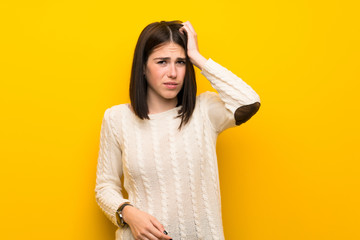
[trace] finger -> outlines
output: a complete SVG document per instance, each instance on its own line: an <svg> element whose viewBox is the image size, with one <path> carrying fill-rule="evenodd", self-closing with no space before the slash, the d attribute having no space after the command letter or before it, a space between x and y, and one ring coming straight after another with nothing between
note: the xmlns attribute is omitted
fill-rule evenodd
<svg viewBox="0 0 360 240"><path fill-rule="evenodd" d="M184 28L182 29L186 31L189 36L189 34L193 34L193 33L190 28L187 24L184 24L182 28Z"/></svg>
<svg viewBox="0 0 360 240"><path fill-rule="evenodd" d="M189 32L189 33L196 34L195 30L191 23L188 21L183 24L187 27L187 28Z"/></svg>
<svg viewBox="0 0 360 240"><path fill-rule="evenodd" d="M184 27L180 27L182 28L179 28L180 33L185 34L186 29L185 31Z"/></svg>
<svg viewBox="0 0 360 240"><path fill-rule="evenodd" d="M193 45L193 47L197 48L197 37L196 33L191 32L191 31L188 26L184 26L184 30L185 29L187 33L188 43L188 47Z"/></svg>
<svg viewBox="0 0 360 240"><path fill-rule="evenodd" d="M181 32L187 31L186 27L187 28L189 27L185 24L181 24L183 25L179 28L179 31L183 31Z"/></svg>
<svg viewBox="0 0 360 240"><path fill-rule="evenodd" d="M164 227L160 222L155 219L152 219L151 221L152 223L155 227L157 229L162 233L163 233L165 229L164 228Z"/></svg>
<svg viewBox="0 0 360 240"><path fill-rule="evenodd" d="M188 28L189 28L192 33L195 33L195 30L191 23L188 21L187 20L186 24Z"/></svg>
<svg viewBox="0 0 360 240"><path fill-rule="evenodd" d="M163 225L155 218L154 218L150 219L150 220L153 225L160 233L162 235L164 231L165 230Z"/></svg>
<svg viewBox="0 0 360 240"><path fill-rule="evenodd" d="M165 230L163 225L156 219L152 219L151 221L153 224L156 230L155 232L152 232L155 236L161 239L171 239L171 237L167 236L167 233ZM165 231L166 232L166 233L165 235Z"/></svg>
<svg viewBox="0 0 360 240"><path fill-rule="evenodd" d="M155 228L150 229L148 234L147 237L152 240L154 238L155 240L162 239L166 239L163 237L167 237L166 236L164 233L159 231L158 229L154 227Z"/></svg>
<svg viewBox="0 0 360 240"><path fill-rule="evenodd" d="M143 239L153 240L157 240L160 238L158 237L154 234L151 232L151 229L150 231L143 235Z"/></svg>
<svg viewBox="0 0 360 240"><path fill-rule="evenodd" d="M184 32L185 31L186 31L188 38L195 36L194 35L193 31L192 33L188 26L185 25L182 27Z"/></svg>

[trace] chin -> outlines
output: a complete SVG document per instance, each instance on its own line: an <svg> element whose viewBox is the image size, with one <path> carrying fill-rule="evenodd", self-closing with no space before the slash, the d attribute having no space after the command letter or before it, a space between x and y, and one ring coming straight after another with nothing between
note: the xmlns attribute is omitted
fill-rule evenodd
<svg viewBox="0 0 360 240"><path fill-rule="evenodd" d="M176 94L175 96L171 96L165 97L164 98L168 100L172 100L178 97L177 96Z"/></svg>
<svg viewBox="0 0 360 240"><path fill-rule="evenodd" d="M164 98L168 100L171 100L177 97L178 93L179 92L173 94L169 94L163 95L163 99Z"/></svg>

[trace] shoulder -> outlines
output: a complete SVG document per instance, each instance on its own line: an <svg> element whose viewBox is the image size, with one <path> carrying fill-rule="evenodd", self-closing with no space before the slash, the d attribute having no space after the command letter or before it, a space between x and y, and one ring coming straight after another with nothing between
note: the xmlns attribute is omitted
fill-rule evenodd
<svg viewBox="0 0 360 240"><path fill-rule="evenodd" d="M123 116L128 116L128 114L126 114L126 110L128 109L128 105L126 104L118 104L120 105L115 105L110 107L105 110L103 120L103 127L109 129L112 133L112 134L116 135L119 140L120 138L120 133L122 128Z"/></svg>
<svg viewBox="0 0 360 240"><path fill-rule="evenodd" d="M122 116L124 116L125 112L128 108L128 104L117 104L119 105L114 105L106 109L104 115L104 121L113 126L114 126L118 125L121 120Z"/></svg>
<svg viewBox="0 0 360 240"><path fill-rule="evenodd" d="M204 114L207 115L213 111L218 111L218 110L223 108L224 107L220 97L218 93L210 91L206 91L197 96L197 100L196 105L197 105L199 110Z"/></svg>
<svg viewBox="0 0 360 240"><path fill-rule="evenodd" d="M119 105L114 105L106 109L104 115L105 116L108 118L115 118L121 116L122 113L128 108L128 104L117 104Z"/></svg>
<svg viewBox="0 0 360 240"><path fill-rule="evenodd" d="M215 97L219 94L218 93L210 91L205 91L207 92L204 92L198 95L197 97L200 101L206 99Z"/></svg>

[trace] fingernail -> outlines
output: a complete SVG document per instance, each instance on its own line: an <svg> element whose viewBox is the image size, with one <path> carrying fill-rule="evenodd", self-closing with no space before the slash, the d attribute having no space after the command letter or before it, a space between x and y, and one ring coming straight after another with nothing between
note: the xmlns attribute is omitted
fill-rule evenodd
<svg viewBox="0 0 360 240"><path fill-rule="evenodd" d="M166 235L168 235L168 233L164 230L163 234L164 233Z"/></svg>

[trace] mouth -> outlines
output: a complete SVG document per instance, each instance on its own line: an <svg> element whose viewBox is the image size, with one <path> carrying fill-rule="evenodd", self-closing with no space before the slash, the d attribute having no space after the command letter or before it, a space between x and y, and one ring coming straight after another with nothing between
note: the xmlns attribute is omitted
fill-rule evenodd
<svg viewBox="0 0 360 240"><path fill-rule="evenodd" d="M176 88L178 84L173 82L168 82L163 84L169 89L175 89Z"/></svg>
<svg viewBox="0 0 360 240"><path fill-rule="evenodd" d="M177 83L173 82L168 82L163 84L167 85L171 85L169 86L174 85L179 85Z"/></svg>

